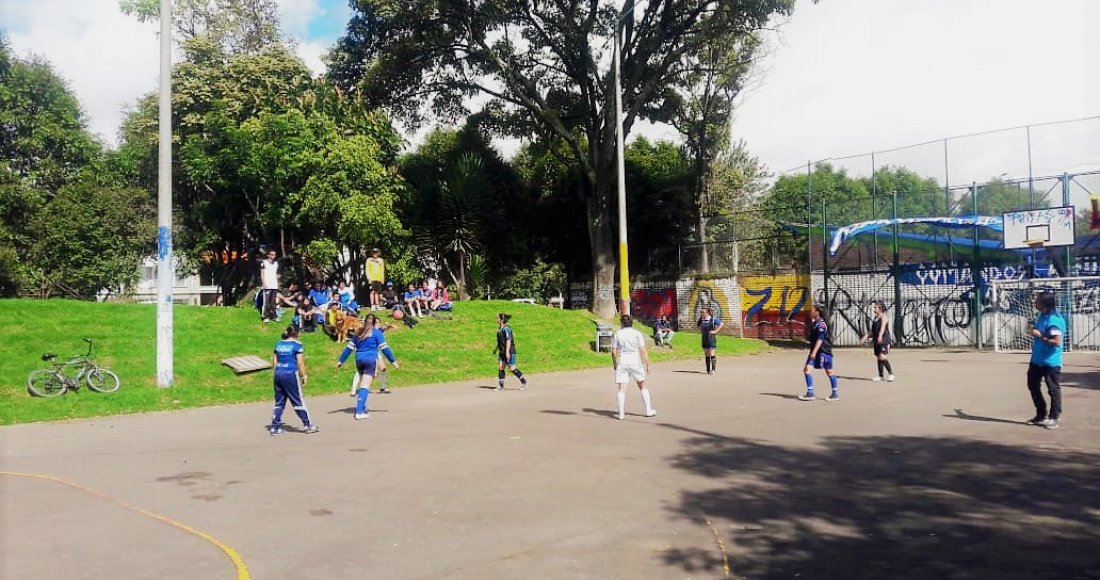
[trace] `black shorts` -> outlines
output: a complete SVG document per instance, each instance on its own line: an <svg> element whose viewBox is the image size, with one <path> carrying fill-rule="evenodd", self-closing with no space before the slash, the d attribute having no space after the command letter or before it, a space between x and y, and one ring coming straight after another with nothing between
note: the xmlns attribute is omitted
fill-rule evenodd
<svg viewBox="0 0 1100 580"><path fill-rule="evenodd" d="M892 345L890 342L885 342L881 343L875 342L873 345L873 352L875 356L884 355L888 355Z"/></svg>
<svg viewBox="0 0 1100 580"><path fill-rule="evenodd" d="M373 292L380 293L384 291L385 287L384 282L380 281L370 281L370 291Z"/></svg>
<svg viewBox="0 0 1100 580"><path fill-rule="evenodd" d="M714 335L706 332L702 334L702 348L707 349L712 349L716 348L717 339L716 341L716 335Z"/></svg>

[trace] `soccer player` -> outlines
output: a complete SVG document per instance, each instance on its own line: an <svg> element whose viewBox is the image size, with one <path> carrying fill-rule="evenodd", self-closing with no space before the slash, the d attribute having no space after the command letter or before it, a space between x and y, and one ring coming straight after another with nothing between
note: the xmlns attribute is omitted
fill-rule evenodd
<svg viewBox="0 0 1100 580"><path fill-rule="evenodd" d="M650 392L646 385L646 378L650 368L650 363L645 344L646 339L642 333L632 327L634 321L630 315L625 314L620 317L621 328L612 338L612 359L617 387L617 418L623 421L625 414L625 386L633 379L638 386L645 408L645 417L654 417L657 413L652 405Z"/></svg>
<svg viewBox="0 0 1100 580"><path fill-rule="evenodd" d="M891 323L887 316L884 304L880 301L874 301L873 306L874 319L870 330L861 339L861 344L865 344L869 339L872 343L873 353L877 360L878 374L871 380L876 381L884 381L884 370L886 373L885 380L892 383L895 379L891 365L887 357L892 346Z"/></svg>
<svg viewBox="0 0 1100 580"><path fill-rule="evenodd" d="M377 319L376 315L368 315L364 323L356 334L350 338L337 363L337 370L341 367L351 353L355 353L356 365L358 376L356 409L354 417L356 420L367 419L369 415L368 399L370 392L370 386L375 376L378 365L378 357L380 352L392 363L395 369L401 368L393 353L386 342L382 331L376 327Z"/></svg>
<svg viewBox="0 0 1100 580"><path fill-rule="evenodd" d="M385 274L385 266L384 261L380 256L380 248L372 248L371 255L366 262L366 273L370 288L370 308L372 312L381 309L383 304L382 299L382 293L384 289Z"/></svg>
<svg viewBox="0 0 1100 580"><path fill-rule="evenodd" d="M806 394L798 397L800 401L811 401L815 399L812 369L824 369L829 379L831 387L831 393L825 401L833 402L839 400L838 379L834 374L833 367L832 346L829 327L826 322L827 310L822 306L814 305L811 312L812 319L809 337L810 353L804 368L805 379L807 386Z"/></svg>
<svg viewBox="0 0 1100 580"><path fill-rule="evenodd" d="M527 388L527 380L517 366L516 346L514 334L508 323L511 317L509 314L499 313L498 318L497 345L496 350L498 354L498 392L504 389L506 366L520 381L522 390Z"/></svg>
<svg viewBox="0 0 1100 580"><path fill-rule="evenodd" d="M1034 306L1040 313L1030 333L1033 338L1030 361L1027 373L1027 383L1037 414L1027 423L1055 430L1059 427L1058 420L1062 411L1060 383L1060 376L1062 364L1063 339L1066 329L1066 320L1055 310L1056 302L1055 296L1049 292L1043 292L1036 297ZM1050 398L1049 415L1047 404L1041 390L1041 381L1045 382Z"/></svg>
<svg viewBox="0 0 1100 580"><path fill-rule="evenodd" d="M289 400L295 412L302 421L305 434L316 433L319 429L311 420L303 399L301 386L308 380L304 361L303 346L298 340L299 334L298 328L292 325L286 328L274 350L274 407L272 421L269 427L269 433L273 436L283 433L281 419L287 400Z"/></svg>
<svg viewBox="0 0 1100 580"><path fill-rule="evenodd" d="M278 253L273 249L269 249L266 254L266 259L260 262L260 269L262 300L261 304L262 319L264 323L272 322L276 317L276 302L279 291L279 279L278 275L279 265L276 259Z"/></svg>
<svg viewBox="0 0 1100 580"><path fill-rule="evenodd" d="M706 374L716 374L716 337L724 325L718 316L714 315L712 307L707 307L702 308L700 317L697 322L697 325L700 329L702 344L706 366Z"/></svg>

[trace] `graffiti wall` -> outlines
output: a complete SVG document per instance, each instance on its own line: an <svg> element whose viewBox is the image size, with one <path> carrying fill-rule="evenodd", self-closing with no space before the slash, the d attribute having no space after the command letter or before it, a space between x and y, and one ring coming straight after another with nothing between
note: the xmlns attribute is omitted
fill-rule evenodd
<svg viewBox="0 0 1100 580"><path fill-rule="evenodd" d="M724 323L723 334L741 335L740 296L737 278L701 279L686 278L676 282L677 300L680 306L678 314L678 324L681 329L689 330L694 329L704 307L709 307Z"/></svg>
<svg viewBox="0 0 1100 580"><path fill-rule="evenodd" d="M668 316L670 320L675 321L678 317L676 282L654 282L646 284L644 288L635 287L631 289L631 312L635 318L650 324L661 316Z"/></svg>
<svg viewBox="0 0 1100 580"><path fill-rule="evenodd" d="M745 337L768 339L804 339L811 303L811 279L809 275L790 274L771 276L743 276L738 278L742 310L741 315Z"/></svg>

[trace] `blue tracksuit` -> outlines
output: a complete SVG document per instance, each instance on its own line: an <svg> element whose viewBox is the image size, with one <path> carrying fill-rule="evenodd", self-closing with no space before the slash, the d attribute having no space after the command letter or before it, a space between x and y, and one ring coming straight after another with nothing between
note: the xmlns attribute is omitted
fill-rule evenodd
<svg viewBox="0 0 1100 580"><path fill-rule="evenodd" d="M281 417L288 399L296 413L306 427L311 425L310 418L302 396L300 379L298 372L297 356L305 351L302 344L295 339L278 341L274 350L276 360L274 378L274 394L275 402L271 426L274 429L281 426Z"/></svg>

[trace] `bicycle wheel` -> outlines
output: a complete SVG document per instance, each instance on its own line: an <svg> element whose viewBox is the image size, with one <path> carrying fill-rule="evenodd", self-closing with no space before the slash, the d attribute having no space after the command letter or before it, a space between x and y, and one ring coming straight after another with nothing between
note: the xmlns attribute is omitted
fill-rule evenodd
<svg viewBox="0 0 1100 580"><path fill-rule="evenodd" d="M113 372L104 368L96 368L89 372L86 378L87 384L92 390L103 393L108 393L117 391L120 386L120 381L117 375Z"/></svg>
<svg viewBox="0 0 1100 580"><path fill-rule="evenodd" d="M33 395L41 397L56 397L64 394L67 389L67 384L62 375L53 369L40 369L32 372L28 377L27 382L28 391Z"/></svg>

